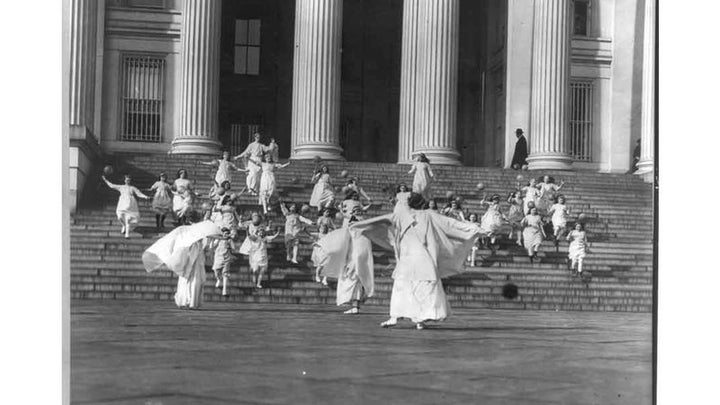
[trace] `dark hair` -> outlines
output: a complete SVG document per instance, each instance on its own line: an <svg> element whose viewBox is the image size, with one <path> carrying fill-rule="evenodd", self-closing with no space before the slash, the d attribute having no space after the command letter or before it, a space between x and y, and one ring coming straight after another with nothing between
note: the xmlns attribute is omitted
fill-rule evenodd
<svg viewBox="0 0 720 405"><path fill-rule="evenodd" d="M407 185L406 183L401 183L397 185L396 189L396 193L397 193L401 192L401 188L404 186L407 191L411 191L411 190Z"/></svg>
<svg viewBox="0 0 720 405"><path fill-rule="evenodd" d="M356 190L350 189L346 189L345 192L345 200L348 200L353 199L357 196L359 199L359 194Z"/></svg>
<svg viewBox="0 0 720 405"><path fill-rule="evenodd" d="M228 150L222 150L221 154L224 155L226 153L230 154L230 151Z"/></svg>
<svg viewBox="0 0 720 405"><path fill-rule="evenodd" d="M408 199L408 204L411 209L419 210L423 210L428 208L428 202L424 199L422 195L417 193L411 192L411 193Z"/></svg>
<svg viewBox="0 0 720 405"><path fill-rule="evenodd" d="M430 205L431 203L434 204L436 210L438 207L437 201L433 198L432 198L427 201L428 210L429 208L430 210Z"/></svg>
<svg viewBox="0 0 720 405"><path fill-rule="evenodd" d="M563 195L565 194L561 194L559 195L558 195L555 197L556 201L559 201L560 198L565 199L567 198Z"/></svg>
<svg viewBox="0 0 720 405"><path fill-rule="evenodd" d="M419 153L420 160L421 162L430 163L430 161L424 153Z"/></svg>
<svg viewBox="0 0 720 405"><path fill-rule="evenodd" d="M158 176L158 180L160 180L164 175L167 179L167 176L165 172L161 172Z"/></svg>
<svg viewBox="0 0 720 405"><path fill-rule="evenodd" d="M222 227L224 228L221 228L221 232L223 233L227 232L230 232L230 229L226 227Z"/></svg>
<svg viewBox="0 0 720 405"><path fill-rule="evenodd" d="M231 184L229 180L224 180L220 185L221 188L229 190L231 186Z"/></svg>
<svg viewBox="0 0 720 405"><path fill-rule="evenodd" d="M132 176L129 174L124 174L124 179L132 179Z"/></svg>
<svg viewBox="0 0 720 405"><path fill-rule="evenodd" d="M500 197L498 194L493 194L492 198L491 196L491 201L493 201L497 200L499 203Z"/></svg>
<svg viewBox="0 0 720 405"><path fill-rule="evenodd" d="M183 168L180 168L177 172L177 178L180 178L180 174L183 172L187 175L187 170Z"/></svg>
<svg viewBox="0 0 720 405"><path fill-rule="evenodd" d="M232 200L232 199L229 195L225 194L222 199L221 201L221 205L225 205L230 203Z"/></svg>
<svg viewBox="0 0 720 405"><path fill-rule="evenodd" d="M540 177L537 182L542 183L540 182L544 182L544 177L548 177L548 183L550 184L554 183L555 179L552 176L548 175L544 175Z"/></svg>

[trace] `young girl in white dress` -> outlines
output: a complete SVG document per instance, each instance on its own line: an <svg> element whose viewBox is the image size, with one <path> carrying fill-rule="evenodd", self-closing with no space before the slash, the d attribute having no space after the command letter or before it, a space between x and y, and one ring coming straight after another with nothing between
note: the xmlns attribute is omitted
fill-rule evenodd
<svg viewBox="0 0 720 405"><path fill-rule="evenodd" d="M211 218L220 228L237 229L240 221L236 208L235 203L237 199L237 196L233 194L224 194L217 205L212 209L217 215Z"/></svg>
<svg viewBox="0 0 720 405"><path fill-rule="evenodd" d="M286 259L294 264L298 264L297 258L299 245L299 234L304 228L301 224L313 225L312 221L297 213L297 208L296 204L292 203L287 208L281 200L280 205L283 214L286 218L284 240L285 238L286 254Z"/></svg>
<svg viewBox="0 0 720 405"><path fill-rule="evenodd" d="M241 254L245 255L249 255L251 241L249 236L254 235L262 226L262 216L256 212L251 213L251 220L240 223L238 229L246 229L246 236L238 251Z"/></svg>
<svg viewBox="0 0 720 405"><path fill-rule="evenodd" d="M537 254L542 243L542 242L546 237L544 229L544 224L541 217L538 213L536 207L532 207L528 215L524 217L521 223L524 227L523 236L524 245L527 250L531 264L537 258Z"/></svg>
<svg viewBox="0 0 720 405"><path fill-rule="evenodd" d="M560 190L565 185L564 181L560 181L560 185L554 184L554 179L547 175L545 175L542 182L538 183L537 186L540 192L540 198L536 202L536 207L538 207L540 213L547 212L552 205L555 197L556 192Z"/></svg>
<svg viewBox="0 0 720 405"><path fill-rule="evenodd" d="M264 156L265 161L261 165L262 169L262 173L260 181L259 191L258 195L259 203L263 208L263 213L267 216L270 200L275 193L276 185L274 171L277 169L281 169L290 165L290 161L284 164L279 164L275 163L271 155L267 153Z"/></svg>
<svg viewBox="0 0 720 405"><path fill-rule="evenodd" d="M192 184L187 177L187 171L184 169L179 169L177 173L177 177L173 183L172 187L174 192L173 201L173 211L177 220L177 225L187 224L187 215L191 209L194 192Z"/></svg>
<svg viewBox="0 0 720 405"><path fill-rule="evenodd" d="M471 267L475 267L477 254L477 250L479 250L480 246L480 239L478 239L472 247L471 255L467 257ZM475 213L471 213L468 217L468 222L477 226L481 226L478 220L478 215Z"/></svg>
<svg viewBox="0 0 720 405"><path fill-rule="evenodd" d="M253 277L253 282L256 288L261 289L263 288L261 284L263 276L268 271L268 261L267 244L276 238L280 232L278 228L274 235L267 236L265 228L258 228L255 234L247 236L250 240L249 264Z"/></svg>
<svg viewBox="0 0 720 405"><path fill-rule="evenodd" d="M364 189L359 186L357 177L351 177L347 182L345 187L346 193L350 191L355 191L362 199L363 197L368 204L372 204L372 201L368 194L364 190Z"/></svg>
<svg viewBox="0 0 720 405"><path fill-rule="evenodd" d="M164 173L160 173L158 180L150 187L150 191L155 191L153 198L152 207L156 214L156 226L158 230L164 229L164 222L167 214L172 211L172 186L167 181L167 175Z"/></svg>
<svg viewBox="0 0 720 405"><path fill-rule="evenodd" d="M236 248L234 241L233 231L226 227L221 228L222 236L218 238L213 238L209 247L214 250L214 255L212 269L216 279L215 287L219 289L222 285L222 295L227 297L228 293L227 287L230 274L230 266L234 259L232 253Z"/></svg>
<svg viewBox="0 0 720 405"><path fill-rule="evenodd" d="M482 218L480 227L483 234L483 242L486 237L489 238L491 246L495 244L497 235L498 235L503 225L508 219L501 213L499 208L500 196L495 194L488 203L485 194L480 202L482 206L487 206L487 210Z"/></svg>
<svg viewBox="0 0 720 405"><path fill-rule="evenodd" d="M575 229L568 234L566 239L570 242L568 252L568 259L571 265L571 270L575 270L577 264L577 273L582 274L583 261L587 252L587 238L584 225L579 222L575 224Z"/></svg>
<svg viewBox="0 0 720 405"><path fill-rule="evenodd" d="M435 176L431 169L429 160L424 153L419 153L415 155L415 160L408 174L414 174L412 192L420 194L428 201L431 197L431 182Z"/></svg>
<svg viewBox="0 0 720 405"><path fill-rule="evenodd" d="M508 236L511 240L514 233L516 236L516 243L518 246L522 246L522 228L521 222L524 217L523 208L523 201L519 192L514 192L509 195L507 200L510 205L507 217L511 227L511 230Z"/></svg>
<svg viewBox="0 0 720 405"><path fill-rule="evenodd" d="M528 215L530 211L530 205L537 207L536 201L540 198L542 192L538 189L535 178L531 178L526 186L520 187L519 182L517 186L519 193L524 194L523 205L523 211L524 215Z"/></svg>
<svg viewBox="0 0 720 405"><path fill-rule="evenodd" d="M339 207L339 211L341 212L343 218L343 222L342 227L347 227L352 216L354 212L360 211L363 212L367 211L372 205L362 205L359 199L360 198L359 194L355 191L351 190L347 190L345 200L343 200Z"/></svg>
<svg viewBox="0 0 720 405"><path fill-rule="evenodd" d="M107 185L120 193L116 209L116 213L118 220L122 223L121 231L126 239L129 238L129 233L131 229L131 225L137 224L139 220L140 216L138 205L136 197L144 199L151 199L131 184L131 175L124 175L124 185L118 185L111 183L103 176L101 177Z"/></svg>
<svg viewBox="0 0 720 405"><path fill-rule="evenodd" d="M279 153L279 147L275 140L275 138L270 138L270 142L266 148L267 153L269 153L272 158L274 162L280 162Z"/></svg>
<svg viewBox="0 0 720 405"><path fill-rule="evenodd" d="M394 207L393 212L396 213L400 210L408 210L408 200L411 193L408 189L406 183L402 183L397 187L395 196L392 200L394 203Z"/></svg>
<svg viewBox="0 0 720 405"><path fill-rule="evenodd" d="M551 216L554 232L554 243L557 249L559 246L559 241L563 234L566 230L567 222L570 212L569 208L565 204L566 200L564 196L562 195L557 197L558 202L550 207L547 214Z"/></svg>
<svg viewBox="0 0 720 405"><path fill-rule="evenodd" d="M315 183L310 199L310 205L317 208L319 211L327 207L331 207L334 202L335 198L328 167L329 166L323 165L319 170L315 172L311 180L311 181Z"/></svg>
<svg viewBox="0 0 720 405"><path fill-rule="evenodd" d="M232 177L231 170L247 172L247 169L238 168L234 163L230 161L230 153L227 151L223 151L221 159L216 159L209 162L198 162L203 165L216 167L218 168L216 173L214 179L217 184L221 184L226 181L232 184Z"/></svg>
<svg viewBox="0 0 720 405"><path fill-rule="evenodd" d="M325 226L330 230L335 230L336 226L331 215L331 208L327 208L322 210L317 220L316 224L318 227Z"/></svg>
<svg viewBox="0 0 720 405"><path fill-rule="evenodd" d="M327 286L327 276L324 276L321 280L320 274L323 270L323 264L324 260L322 251L320 247L319 243L329 232L330 228L325 223L321 223L318 219L318 232L315 234L313 234L314 239L312 255L311 256L311 261L315 269L315 281L324 285Z"/></svg>

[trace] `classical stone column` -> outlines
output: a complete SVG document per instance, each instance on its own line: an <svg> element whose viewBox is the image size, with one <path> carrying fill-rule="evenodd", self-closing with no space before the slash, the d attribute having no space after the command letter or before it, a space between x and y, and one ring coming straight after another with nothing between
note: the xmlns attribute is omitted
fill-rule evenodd
<svg viewBox="0 0 720 405"><path fill-rule="evenodd" d="M643 175L647 175L654 172L654 148L655 126L655 17L656 13L654 0L645 0L644 26L643 43L643 66L642 89L641 130L641 155L636 174Z"/></svg>
<svg viewBox="0 0 720 405"><path fill-rule="evenodd" d="M69 72L70 76L69 95L69 126L75 130L80 130L92 133L94 124L95 88L97 32L97 12L98 2L94 0L70 0L70 61Z"/></svg>
<svg viewBox="0 0 720 405"><path fill-rule="evenodd" d="M407 163L411 161L411 156L415 146L416 126L416 114L418 91L417 85L419 68L418 64L419 58L418 38L420 23L420 0L404 0L403 9L402 43L401 56L401 76L398 147L398 163Z"/></svg>
<svg viewBox="0 0 720 405"><path fill-rule="evenodd" d="M568 136L569 123L568 119L569 99L571 7L571 0L534 0L534 6L531 105L531 122L528 140L531 152L528 159L529 169L570 169L573 160L569 153Z"/></svg>
<svg viewBox="0 0 720 405"><path fill-rule="evenodd" d="M218 137L219 58L221 16L222 0L189 0L183 2L183 15L181 47L180 133L173 139L171 153L180 154L216 154L221 149Z"/></svg>
<svg viewBox="0 0 720 405"><path fill-rule="evenodd" d="M419 0L420 23L418 39L420 52L419 59L419 73L417 83L417 94L416 125L417 137L415 151L425 153L432 162L438 164L460 164L459 157L456 146L457 98L459 40L459 0Z"/></svg>
<svg viewBox="0 0 720 405"><path fill-rule="evenodd" d="M292 126L292 152L291 159L311 159L318 156L326 160L342 160L342 150L339 143L340 86L342 19L342 0L297 0L296 5L295 39L293 85Z"/></svg>

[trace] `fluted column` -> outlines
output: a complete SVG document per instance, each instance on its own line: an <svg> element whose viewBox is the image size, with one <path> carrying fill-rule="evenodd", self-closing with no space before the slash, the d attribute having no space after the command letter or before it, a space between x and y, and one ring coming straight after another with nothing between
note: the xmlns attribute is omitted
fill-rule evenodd
<svg viewBox="0 0 720 405"><path fill-rule="evenodd" d="M655 10L655 0L645 0L643 52L642 102L641 117L641 154L636 174L645 175L654 172L654 148L655 126Z"/></svg>
<svg viewBox="0 0 720 405"><path fill-rule="evenodd" d="M411 161L415 145L418 88L419 56L418 38L421 19L420 14L420 0L404 0L403 9L402 43L401 56L401 77L398 144L398 163L407 163Z"/></svg>
<svg viewBox="0 0 720 405"><path fill-rule="evenodd" d="M420 50L419 71L417 86L416 130L418 134L415 151L425 153L433 163L444 164L460 164L459 157L456 146L457 98L459 39L459 0L419 0L420 26L418 38Z"/></svg>
<svg viewBox="0 0 720 405"><path fill-rule="evenodd" d="M221 145L218 139L219 65L220 32L222 0L185 0L182 9L183 16L181 46L180 132L172 142L172 153L181 154L214 154L218 152Z"/></svg>
<svg viewBox="0 0 720 405"><path fill-rule="evenodd" d="M311 159L318 156L326 160L342 160L342 150L339 144L340 86L342 19L342 0L297 0L295 35L292 120L292 144L293 148L291 159Z"/></svg>
<svg viewBox="0 0 720 405"><path fill-rule="evenodd" d="M568 136L569 123L568 119L569 97L570 60L571 0L534 0L534 6L531 105L531 123L529 137L530 154L527 160L530 169L571 169L572 159L569 153Z"/></svg>
<svg viewBox="0 0 720 405"><path fill-rule="evenodd" d="M70 0L70 63L69 72L70 76L69 95L69 126L84 127L86 131L92 132L94 126L95 86L97 34L97 8L98 4L96 0Z"/></svg>

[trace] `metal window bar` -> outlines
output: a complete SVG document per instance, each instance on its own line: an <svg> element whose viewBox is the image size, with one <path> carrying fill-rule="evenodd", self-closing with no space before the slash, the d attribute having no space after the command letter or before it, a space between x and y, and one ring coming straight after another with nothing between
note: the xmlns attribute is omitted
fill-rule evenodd
<svg viewBox="0 0 720 405"><path fill-rule="evenodd" d="M135 142L161 142L163 130L163 112L165 84L165 59L160 57L147 55L127 55L123 57L122 70L122 84L121 119L120 140Z"/></svg>
<svg viewBox="0 0 720 405"><path fill-rule="evenodd" d="M582 161L592 161L592 155L593 110L593 83L589 81L573 81L570 85L571 94L570 95L571 106L570 113L570 150L575 160Z"/></svg>
<svg viewBox="0 0 720 405"><path fill-rule="evenodd" d="M257 132L261 132L261 125L255 124L232 124L231 127L230 152L232 156L236 156L244 151L247 145L253 142L253 134Z"/></svg>
<svg viewBox="0 0 720 405"><path fill-rule="evenodd" d="M261 20L257 19L236 19L234 49L234 73L245 75L259 75L261 43L260 44L261 26Z"/></svg>

